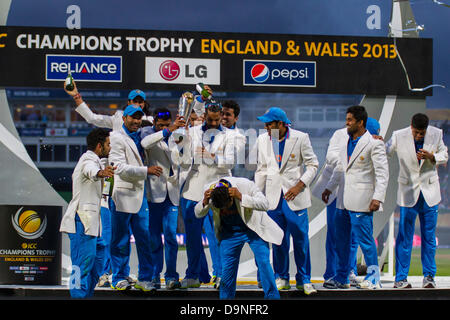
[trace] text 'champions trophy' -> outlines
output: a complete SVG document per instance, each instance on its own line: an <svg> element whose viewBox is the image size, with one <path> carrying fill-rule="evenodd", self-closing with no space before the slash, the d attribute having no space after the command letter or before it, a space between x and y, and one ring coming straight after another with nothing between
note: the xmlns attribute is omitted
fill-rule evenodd
<svg viewBox="0 0 450 320"><path fill-rule="evenodd" d="M178 111L178 115L188 122L194 105L194 95L190 92L184 92L180 98L179 100ZM183 128L179 128L174 131L172 135L174 137L175 141L182 141L187 134L186 130L183 126Z"/></svg>

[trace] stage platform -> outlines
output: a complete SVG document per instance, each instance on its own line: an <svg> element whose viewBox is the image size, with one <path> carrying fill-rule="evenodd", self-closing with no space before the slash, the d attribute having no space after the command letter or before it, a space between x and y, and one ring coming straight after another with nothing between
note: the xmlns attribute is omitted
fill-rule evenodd
<svg viewBox="0 0 450 320"><path fill-rule="evenodd" d="M392 280L382 280L382 289L372 290L365 290L353 288L342 290L336 290L323 288L321 280L312 280L318 293L308 296L295 288L295 281L291 281L291 289L280 291L281 300L295 300L299 299L306 300L393 300L445 300L450 299L450 277L436 277L437 289L422 289L422 277L409 277L409 281L414 287L410 289L394 289ZM121 299L128 300L209 300L219 299L219 292L210 284L194 289L188 289L166 290L163 283L162 288L153 293L145 293L135 289L124 291L116 291L109 288L97 288L92 299L111 300ZM68 285L54 286L4 285L0 285L0 300L19 299L40 299L49 300L70 299ZM237 287L236 300L258 300L263 299L263 291L257 285L256 280L240 279Z"/></svg>

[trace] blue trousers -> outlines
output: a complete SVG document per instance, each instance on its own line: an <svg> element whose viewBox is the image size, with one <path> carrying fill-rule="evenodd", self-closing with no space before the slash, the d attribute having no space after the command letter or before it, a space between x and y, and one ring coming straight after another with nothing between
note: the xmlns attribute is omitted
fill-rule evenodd
<svg viewBox="0 0 450 320"><path fill-rule="evenodd" d="M363 213L346 210L337 209L335 221L336 229L336 235L339 239L336 243L337 254L338 260L335 280L344 284L350 283L348 278L350 267L349 268L350 258L352 232L354 233L357 243L359 244L364 255L365 260L368 267L366 279L371 279L374 283L380 280L377 251L376 245L373 236L373 212L368 213L364 212Z"/></svg>
<svg viewBox="0 0 450 320"><path fill-rule="evenodd" d="M179 280L179 275L176 270L178 247L176 236L178 217L178 207L173 205L168 195L163 203L148 203L150 215L149 218L149 226L152 260L154 264L153 274L153 278L160 279L160 273L162 272L164 261L164 257L166 263L165 280ZM164 246L162 242L161 234L164 234Z"/></svg>
<svg viewBox="0 0 450 320"><path fill-rule="evenodd" d="M111 262L113 275L112 280L112 285L115 286L119 281L124 280L129 276L129 258L131 250L130 241L131 231L134 235L139 265L138 268L138 281L151 281L153 274L153 264L151 256L149 225L149 216L147 200L144 196L141 207L137 214L126 213L117 211L113 200L111 198L109 204L111 215L111 225L112 229L111 246Z"/></svg>
<svg viewBox="0 0 450 320"><path fill-rule="evenodd" d="M424 277L429 276L435 277L436 271L436 265L435 261L436 243L435 233L438 215L438 204L429 208L421 192L417 202L412 208L404 207L400 207L400 220L395 250L396 256L396 281L405 280L409 272L414 232L417 215L419 216L421 235L421 259Z"/></svg>
<svg viewBox="0 0 450 320"><path fill-rule="evenodd" d="M332 203L327 206L327 225L326 246L325 244L326 252L326 269L323 278L327 280L335 277L336 273L337 266L337 262L336 241L337 241L336 232L335 220L336 214L336 199ZM357 275L357 253L358 245L354 232L352 232L351 243L349 267L350 268L349 272L352 271Z"/></svg>
<svg viewBox="0 0 450 320"><path fill-rule="evenodd" d="M84 233L84 227L77 214L75 218L76 230L76 234L69 233L72 265L72 273L70 279L70 294L72 298L87 298L92 296L96 285L103 270L106 247L104 240L100 237L91 236Z"/></svg>
<svg viewBox="0 0 450 320"><path fill-rule="evenodd" d="M102 275L111 273L111 257L110 253L111 245L110 247L111 239L111 214L108 208L102 207L101 206L101 210L102 232L102 237L104 241L105 245L105 254L104 265L102 273Z"/></svg>
<svg viewBox="0 0 450 320"><path fill-rule="evenodd" d="M236 232L228 234L223 234L219 247L223 265L221 282L220 287L220 299L232 299L235 297L237 276L241 250L245 243L248 243L254 254L257 263L265 299L281 299L276 286L274 273L270 263L270 251L268 243L261 239L255 232L249 230L245 232Z"/></svg>
<svg viewBox="0 0 450 320"><path fill-rule="evenodd" d="M212 269L213 276L221 277L222 271L221 257L220 254L219 245L215 234L212 210L209 210L208 214L205 216L203 226L206 236L208 240L210 253L212 262Z"/></svg>
<svg viewBox="0 0 450 320"><path fill-rule="evenodd" d="M199 219L195 217L194 207L198 202L182 198L180 200L180 206L184 223L186 236L186 249L188 264L185 275L185 278L196 279L203 283L209 283L211 277L210 277L205 253L202 242L202 227L204 218Z"/></svg>
<svg viewBox="0 0 450 320"><path fill-rule="evenodd" d="M278 206L275 210L268 211L269 216L276 222L285 233L283 240L281 245L272 245L273 255L273 262L275 277L289 280L289 258L290 236L292 234L294 250L294 257L297 267L296 280L298 285L302 285L311 282L311 269L309 243L309 225L307 209L292 211L289 207L285 199L280 198Z"/></svg>

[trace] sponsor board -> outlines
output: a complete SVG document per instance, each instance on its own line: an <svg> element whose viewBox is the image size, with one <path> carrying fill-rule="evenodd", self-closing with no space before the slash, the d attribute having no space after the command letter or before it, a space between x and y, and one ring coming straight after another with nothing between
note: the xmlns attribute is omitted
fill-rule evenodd
<svg viewBox="0 0 450 320"><path fill-rule="evenodd" d="M220 85L220 59L200 59L178 58L172 58L160 57L156 58L150 57L146 57L145 62L145 83L157 83L190 84L195 84L201 82L213 85Z"/></svg>
<svg viewBox="0 0 450 320"><path fill-rule="evenodd" d="M63 137L68 136L68 129L66 128L46 128L45 131L45 136L50 137Z"/></svg>
<svg viewBox="0 0 450 320"><path fill-rule="evenodd" d="M73 78L77 81L117 82L122 82L122 56L112 56L68 55L46 55L46 81L60 81L65 79L68 73L71 73Z"/></svg>
<svg viewBox="0 0 450 320"><path fill-rule="evenodd" d="M243 86L279 86L302 87L316 87L316 62L312 61L281 61L259 60L243 60Z"/></svg>
<svg viewBox="0 0 450 320"><path fill-rule="evenodd" d="M0 26L0 34L8 34L0 39L0 43L5 45L0 51L0 87L41 88L61 88L61 84L70 70L79 84L79 89L119 90L142 87L142 83L151 84L151 91L192 90L192 85L199 82L212 85L214 91L233 92L264 92L385 95L412 96L431 96L433 92L433 38L396 38L395 43L392 37L372 37L298 34L274 34L141 30L105 29L81 29L75 34L70 30L59 28ZM81 81L90 81L86 85Z"/></svg>
<svg viewBox="0 0 450 320"><path fill-rule="evenodd" d="M59 232L59 227L62 211L62 207L51 206L27 205L0 205L0 284L35 284L56 285L60 284L61 276L61 235Z"/></svg>

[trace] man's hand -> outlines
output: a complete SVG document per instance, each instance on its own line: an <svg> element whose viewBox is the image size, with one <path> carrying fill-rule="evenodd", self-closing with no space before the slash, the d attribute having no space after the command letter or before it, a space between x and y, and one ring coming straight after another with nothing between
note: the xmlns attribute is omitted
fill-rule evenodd
<svg viewBox="0 0 450 320"><path fill-rule="evenodd" d="M76 85L75 80L73 80L74 88L72 91L68 91L66 88L66 84L64 80L64 88L65 92L73 98L77 106L81 104L83 101L80 94L79 93Z"/></svg>
<svg viewBox="0 0 450 320"><path fill-rule="evenodd" d="M211 197L212 190L210 189L209 189L205 191L203 201L202 203L204 207L207 206Z"/></svg>
<svg viewBox="0 0 450 320"><path fill-rule="evenodd" d="M379 135L372 135L373 138L376 139L383 141L384 141L383 137Z"/></svg>
<svg viewBox="0 0 450 320"><path fill-rule="evenodd" d="M232 198L235 198L239 200L240 201L242 201L242 195L240 191L236 188L234 187L232 187L228 189L229 196Z"/></svg>
<svg viewBox="0 0 450 320"><path fill-rule="evenodd" d="M372 212L378 211L380 208L380 206L381 202L377 200L373 199L372 200L369 207L369 211Z"/></svg>
<svg viewBox="0 0 450 320"><path fill-rule="evenodd" d="M72 91L68 91L66 88L66 83L64 80L64 89L66 93L72 97L76 96L79 92L78 93L77 87L74 79L73 81L74 89Z"/></svg>
<svg viewBox="0 0 450 320"><path fill-rule="evenodd" d="M212 97L213 92L211 88L207 85L204 86L204 87L208 92ZM201 97L203 101L206 101L204 97L203 98L203 94Z"/></svg>
<svg viewBox="0 0 450 320"><path fill-rule="evenodd" d="M206 159L210 158L211 159L215 159L215 154L209 152L204 148L206 147L197 147L195 151L195 153L196 155L201 157L202 159Z"/></svg>
<svg viewBox="0 0 450 320"><path fill-rule="evenodd" d="M114 174L114 170L118 167L113 167L109 165L103 170L99 170L97 174L97 177L102 178L112 177Z"/></svg>
<svg viewBox="0 0 450 320"><path fill-rule="evenodd" d="M306 186L301 180L298 184L293 187L290 188L286 193L284 197L285 200L288 201L294 200L296 196L304 190Z"/></svg>
<svg viewBox="0 0 450 320"><path fill-rule="evenodd" d="M162 174L163 170L161 167L157 166L150 166L152 167L148 167L147 172L148 175L154 175L158 177Z"/></svg>
<svg viewBox="0 0 450 320"><path fill-rule="evenodd" d="M186 122L181 116L177 116L174 122L170 125L169 125L168 129L171 133L172 132L179 128L184 127L186 126Z"/></svg>
<svg viewBox="0 0 450 320"><path fill-rule="evenodd" d="M322 194L322 201L327 204L329 200L329 198L332 192L329 190L327 189L326 188Z"/></svg>
<svg viewBox="0 0 450 320"><path fill-rule="evenodd" d="M434 154L427 151L423 149L419 149L419 150L416 155L417 155L417 159L420 160L424 159L425 160L427 159L433 162L434 164L435 160Z"/></svg>

